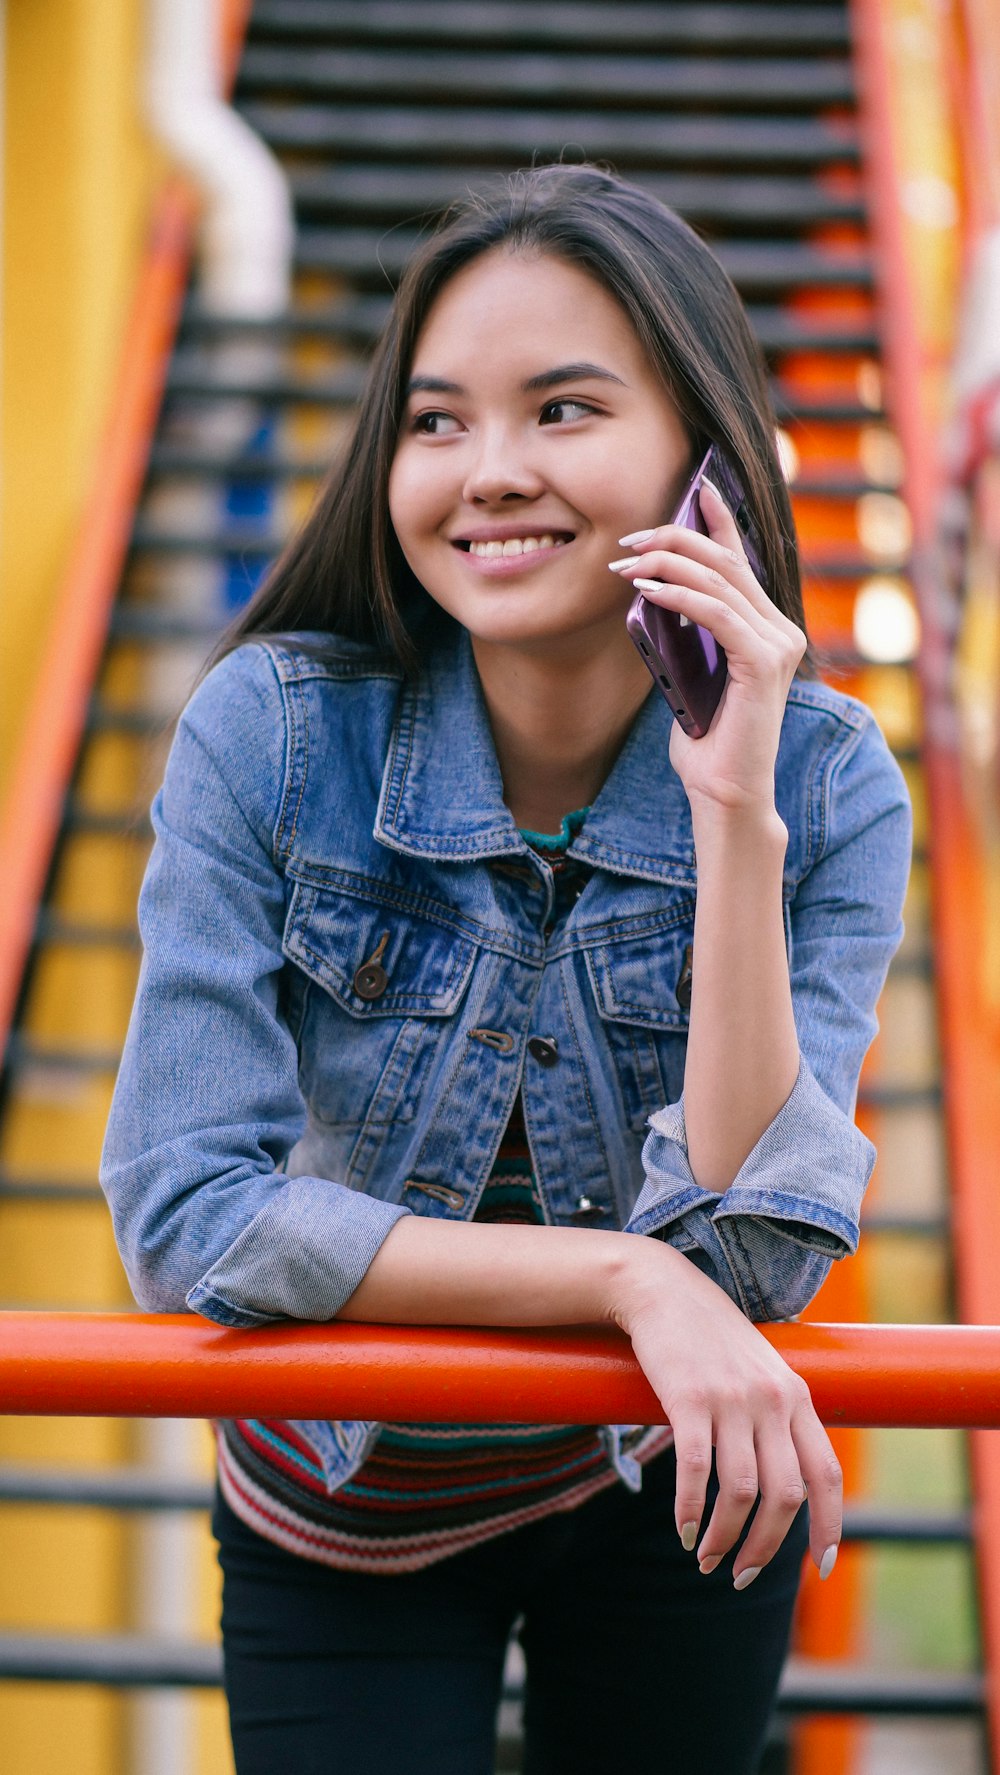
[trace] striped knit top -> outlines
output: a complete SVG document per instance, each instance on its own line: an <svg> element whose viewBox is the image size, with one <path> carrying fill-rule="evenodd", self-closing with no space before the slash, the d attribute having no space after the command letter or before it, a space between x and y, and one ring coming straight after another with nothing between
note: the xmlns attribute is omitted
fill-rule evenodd
<svg viewBox="0 0 1000 1775"><path fill-rule="evenodd" d="M390 1573L413 1571L556 1510L570 1509L615 1481L595 1427L480 1425L385 1424L367 1460L352 1478L331 1495L314 1451L287 1421L241 1419L217 1425L220 1485L230 1506L251 1528L294 1553L344 1570ZM474 1219L481 1222L542 1224L543 1218L519 1095ZM525 832L528 842L547 856L556 878L555 924L569 911L591 871L565 853L589 809L567 816L557 836ZM663 1426L645 1430L632 1452L643 1463L669 1444L672 1433Z"/></svg>

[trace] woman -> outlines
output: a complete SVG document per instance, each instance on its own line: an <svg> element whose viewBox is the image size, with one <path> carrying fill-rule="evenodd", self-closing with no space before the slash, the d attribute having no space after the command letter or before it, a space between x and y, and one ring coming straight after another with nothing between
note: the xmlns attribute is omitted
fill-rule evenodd
<svg viewBox="0 0 1000 1775"><path fill-rule="evenodd" d="M874 1153L851 1119L857 1080L901 919L910 819L903 781L866 709L816 681L808 661L794 540L764 376L738 297L706 246L655 200L595 169L556 167L517 176L499 195L460 206L410 265L377 355L347 458L184 713L154 816L157 839L141 901L146 957L108 1134L104 1175L133 1288L148 1309L192 1308L229 1327L297 1318L532 1326L612 1321L627 1333L672 1429L240 1423L219 1426L226 1679L238 1768L477 1775L490 1769L504 1646L517 1619L527 1659L525 1768L533 1775L637 1769L738 1775L755 1768L782 1664L803 1547L827 1576L840 1539L840 1473L806 1390L750 1323L797 1313L857 1237L857 1212ZM635 581L651 601L707 628L728 655L729 678L709 732L692 740L671 717L624 627ZM710 442L739 469L761 549L762 585L720 494L701 495L707 536L663 522Z"/></svg>

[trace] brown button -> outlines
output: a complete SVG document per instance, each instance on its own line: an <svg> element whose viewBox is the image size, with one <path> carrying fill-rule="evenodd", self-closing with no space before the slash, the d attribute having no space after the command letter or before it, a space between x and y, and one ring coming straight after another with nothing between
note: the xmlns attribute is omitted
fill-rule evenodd
<svg viewBox="0 0 1000 1775"><path fill-rule="evenodd" d="M549 1038L536 1036L529 1039L527 1045L529 1053L543 1066L550 1067L556 1064L559 1058L557 1043L554 1038Z"/></svg>
<svg viewBox="0 0 1000 1775"><path fill-rule="evenodd" d="M358 996L367 1001L375 1000L385 992L388 984L388 975L383 967L377 962L367 962L357 969L353 981L353 986Z"/></svg>
<svg viewBox="0 0 1000 1775"><path fill-rule="evenodd" d="M600 1217L605 1212L603 1207L600 1203L593 1201L587 1194L582 1194L579 1198L573 1213L573 1218L578 1221L585 1221Z"/></svg>

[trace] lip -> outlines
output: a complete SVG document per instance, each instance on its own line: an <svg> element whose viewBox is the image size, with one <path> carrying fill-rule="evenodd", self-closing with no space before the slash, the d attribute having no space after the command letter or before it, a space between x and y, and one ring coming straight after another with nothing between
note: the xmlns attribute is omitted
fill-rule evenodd
<svg viewBox="0 0 1000 1775"><path fill-rule="evenodd" d="M455 546L454 551L470 572L489 579L514 577L529 572L553 559L567 550L572 539L565 542L554 544L550 547L531 551L527 554L504 556L479 556ZM530 535L534 532L521 530L511 533L516 536ZM466 540L507 540L491 537L475 537Z"/></svg>

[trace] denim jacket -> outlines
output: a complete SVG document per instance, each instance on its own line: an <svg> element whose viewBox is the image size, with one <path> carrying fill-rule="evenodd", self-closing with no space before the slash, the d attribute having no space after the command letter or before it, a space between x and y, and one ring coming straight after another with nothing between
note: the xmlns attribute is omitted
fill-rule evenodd
<svg viewBox="0 0 1000 1775"><path fill-rule="evenodd" d="M700 1188L687 1161L682 1090L688 1016L682 979L691 954L697 875L688 798L668 759L671 712L652 691L570 851L593 869L571 911L552 929L553 869L521 836L508 809L468 637L450 629L415 679L362 644L333 640L324 652L274 642L243 645L208 675L183 714L153 815L156 840L139 906L145 957L106 1138L102 1177L135 1298L148 1310L192 1310L232 1328L336 1316L400 1215L471 1218L478 1204L518 1091L546 1220L660 1236L686 1253L758 1321L790 1316L809 1302L834 1259L852 1251L875 1150L852 1121L860 1066L877 1027L874 1008L898 940L910 849L910 809L903 778L867 708L823 684L795 680L788 698L776 771L776 805L789 833L784 870L784 917L802 1065L791 1095L722 1195ZM356 1470L378 1432L375 1425L304 1425L334 1488ZM607 1453L629 1484L637 1477L613 1427Z"/></svg>

